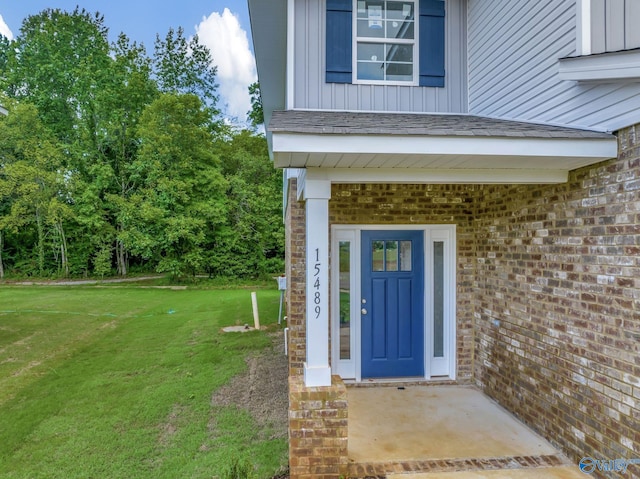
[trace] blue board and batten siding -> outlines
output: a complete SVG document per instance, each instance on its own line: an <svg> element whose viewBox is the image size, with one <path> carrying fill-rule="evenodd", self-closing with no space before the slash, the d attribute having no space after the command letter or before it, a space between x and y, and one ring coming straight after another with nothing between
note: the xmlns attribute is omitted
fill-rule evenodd
<svg viewBox="0 0 640 479"><path fill-rule="evenodd" d="M404 112L446 112L461 113L466 112L467 101L466 92L466 0L450 0L446 1L445 32L445 79L443 88L414 86L369 85L326 82L326 47L325 43L326 19L326 1L302 0L295 0L294 85L294 108L305 109Z"/></svg>
<svg viewBox="0 0 640 479"><path fill-rule="evenodd" d="M591 30L592 34L591 53L613 52L628 49L640 48L640 1L636 0L591 0Z"/></svg>
<svg viewBox="0 0 640 479"><path fill-rule="evenodd" d="M576 55L576 0L468 0L469 113L509 119L525 120L611 131L639 122L640 98L640 83L610 83L606 84L584 83L562 80L558 76L558 59Z"/></svg>

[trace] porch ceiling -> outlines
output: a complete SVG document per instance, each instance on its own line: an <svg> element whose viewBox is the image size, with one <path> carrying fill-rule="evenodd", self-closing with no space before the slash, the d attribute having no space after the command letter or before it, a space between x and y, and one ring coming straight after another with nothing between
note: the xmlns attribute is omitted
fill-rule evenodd
<svg viewBox="0 0 640 479"><path fill-rule="evenodd" d="M417 181L482 183L507 182L565 182L568 171L618 156L616 136L607 133L553 126L503 120L470 115L414 114L308 111L275 111L268 128L273 138L274 163L276 167L331 170L328 175L335 181L371 181L378 171L381 179L403 181L407 175Z"/></svg>

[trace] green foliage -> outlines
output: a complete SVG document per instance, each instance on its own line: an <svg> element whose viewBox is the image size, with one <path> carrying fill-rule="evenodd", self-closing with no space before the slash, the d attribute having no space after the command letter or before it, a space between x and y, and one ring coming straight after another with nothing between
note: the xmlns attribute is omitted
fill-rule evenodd
<svg viewBox="0 0 640 479"><path fill-rule="evenodd" d="M218 161L211 148L212 139L208 124L208 117L199 99L193 95L163 94L143 112L139 127L140 151L132 166L140 185L139 212L154 212L149 216L141 215L136 218L131 228L139 228L140 234L135 238L142 238L144 248L151 248L158 259L157 271L170 273L174 276L197 273L201 269L207 232L216 226L225 214L224 192L226 184L217 167ZM135 251L138 245L133 241L130 248Z"/></svg>
<svg viewBox="0 0 640 479"><path fill-rule="evenodd" d="M197 35L188 40L184 37L184 28L180 27L176 30L170 28L164 40L157 35L155 45L155 51L154 64L160 90L164 92L178 94L190 94L200 97L208 107L214 108L219 98L215 93L218 86L216 82L217 67L213 66L213 60L207 47L200 44ZM217 113L216 109L211 112Z"/></svg>
<svg viewBox="0 0 640 479"><path fill-rule="evenodd" d="M27 100L35 105L45 125L51 129L57 138L69 143L74 141L79 120L90 120L92 115L93 93L99 89L102 77L109 74L109 47L103 18L100 14L91 15L86 11L77 9L71 13L56 9L47 9L39 14L27 17L23 23L20 34L13 43L8 55L6 77L2 85L5 92L18 99Z"/></svg>
<svg viewBox="0 0 640 479"><path fill-rule="evenodd" d="M214 254L208 258L207 269L213 275L219 275L224 271L229 271L235 276L252 276L257 277L282 272L284 268L283 262L284 252L284 231L281 210L282 175L274 170L269 158L264 137L255 135L247 131L242 131L234 136L230 142L220 145L219 149L222 161L222 171L228 182L228 212L226 221L210 250Z"/></svg>
<svg viewBox="0 0 640 479"><path fill-rule="evenodd" d="M27 18L14 42L0 37L0 98L11 114L0 118L0 274L50 276L127 274L128 270L169 272L174 278L207 273L211 276L257 277L282 271L283 235L280 206L281 178L268 159L265 137L225 124L217 108L216 70L209 51L196 38L186 39L182 29L170 30L164 39L156 38L154 58L148 57L145 48L121 34L116 42L109 46L103 16L78 9L68 12L52 8ZM249 87L253 98L253 123L260 121L261 109L259 85Z"/></svg>
<svg viewBox="0 0 640 479"><path fill-rule="evenodd" d="M68 274L68 259L64 223L72 217L73 213L67 202L65 184L65 171L62 165L62 154L51 134L40 121L35 107L27 104L16 104L9 116L0 118L0 202L2 206L0 220L0 230L9 230L16 232L27 227L35 227L36 234L35 255L37 259L37 270L28 272L42 276L51 271L51 258L55 261L57 271ZM47 254L47 246L52 247L53 258Z"/></svg>
<svg viewBox="0 0 640 479"><path fill-rule="evenodd" d="M102 278L110 275L111 271L111 259L113 254L112 247L109 243L103 243L100 248L96 251L94 259L94 274Z"/></svg>
<svg viewBox="0 0 640 479"><path fill-rule="evenodd" d="M262 99L260 87L259 83L255 82L249 86L249 93L251 97L251 104L252 108L248 113L248 118L254 129L260 125L264 124L264 116Z"/></svg>

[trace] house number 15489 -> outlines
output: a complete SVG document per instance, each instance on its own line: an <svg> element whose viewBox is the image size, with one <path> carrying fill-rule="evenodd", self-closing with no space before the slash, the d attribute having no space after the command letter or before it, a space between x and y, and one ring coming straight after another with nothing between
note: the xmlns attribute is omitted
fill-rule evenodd
<svg viewBox="0 0 640 479"><path fill-rule="evenodd" d="M320 278L319 278L321 267L321 263L319 259L319 249L317 248L315 249L316 257L316 262L314 266L314 278L315 278L313 286L315 290L314 297L315 309L316 319L318 319L321 313L321 308L320 303L321 303L320 282Z"/></svg>

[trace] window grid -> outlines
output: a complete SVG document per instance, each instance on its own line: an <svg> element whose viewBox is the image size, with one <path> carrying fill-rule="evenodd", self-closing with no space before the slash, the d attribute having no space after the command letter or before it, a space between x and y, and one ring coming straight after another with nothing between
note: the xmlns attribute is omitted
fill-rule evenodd
<svg viewBox="0 0 640 479"><path fill-rule="evenodd" d="M417 4L415 0L354 0L356 12L354 19L355 42L354 69L357 82L389 84L416 84L417 78Z"/></svg>
<svg viewBox="0 0 640 479"><path fill-rule="evenodd" d="M408 240L374 240L371 245L372 251L372 260L371 271L376 272L412 272L412 241Z"/></svg>

